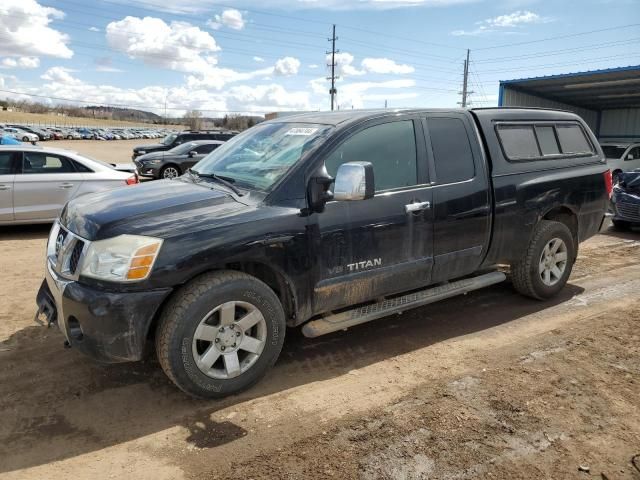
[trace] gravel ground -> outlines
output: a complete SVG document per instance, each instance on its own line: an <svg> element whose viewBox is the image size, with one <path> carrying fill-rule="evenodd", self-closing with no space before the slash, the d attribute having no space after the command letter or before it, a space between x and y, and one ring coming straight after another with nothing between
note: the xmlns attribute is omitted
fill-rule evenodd
<svg viewBox="0 0 640 480"><path fill-rule="evenodd" d="M0 479L134 478L139 479L223 478L360 478L367 479L470 478L640 479L630 460L640 449L640 330L640 234L608 231L584 243L571 282L557 299L540 303L516 295L507 283L317 339L305 339L296 329L288 332L281 360L260 384L243 394L220 401L199 401L186 397L166 380L153 356L142 363L105 366L91 362L75 350L63 350L61 334L34 323L35 295L43 276L44 248L48 226L3 228L0 233L2 283L0 295Z"/></svg>

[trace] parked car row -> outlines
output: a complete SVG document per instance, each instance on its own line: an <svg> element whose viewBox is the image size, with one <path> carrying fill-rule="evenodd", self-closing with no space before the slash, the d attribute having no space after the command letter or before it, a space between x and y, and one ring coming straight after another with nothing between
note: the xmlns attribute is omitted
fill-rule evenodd
<svg viewBox="0 0 640 480"><path fill-rule="evenodd" d="M7 124L5 125L0 125L0 131L3 135L10 136L24 142L28 142L66 139L69 140L84 139L105 140L140 139L147 139L162 138L171 133L175 133L175 130L160 128L149 129L135 128L101 128L91 127L73 128L32 126L17 124Z"/></svg>

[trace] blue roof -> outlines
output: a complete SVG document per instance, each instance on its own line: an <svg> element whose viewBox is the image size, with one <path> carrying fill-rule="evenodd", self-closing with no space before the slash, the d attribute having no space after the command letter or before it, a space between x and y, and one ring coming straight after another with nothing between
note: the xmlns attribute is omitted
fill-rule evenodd
<svg viewBox="0 0 640 480"><path fill-rule="evenodd" d="M503 105L505 90L516 91L577 107L598 111L617 108L640 108L640 65L587 71L508 80L500 80L499 105Z"/></svg>
<svg viewBox="0 0 640 480"><path fill-rule="evenodd" d="M640 65L633 66L617 67L612 68L595 70L590 71L576 72L535 77L529 77L507 80L500 80L500 84L506 84L527 81L560 79L574 77L581 77L593 75L623 72L628 72L637 71L640 75Z"/></svg>

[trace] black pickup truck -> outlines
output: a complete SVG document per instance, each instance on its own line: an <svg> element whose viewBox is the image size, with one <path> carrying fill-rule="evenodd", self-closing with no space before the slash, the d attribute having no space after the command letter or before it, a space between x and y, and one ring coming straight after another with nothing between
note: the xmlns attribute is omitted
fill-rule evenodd
<svg viewBox="0 0 640 480"><path fill-rule="evenodd" d="M69 202L52 228L47 247L46 276L37 298L40 315L59 326L69 345L104 362L136 361L154 344L159 361L169 378L184 391L200 397L224 396L251 386L274 364L282 348L286 327L302 326L304 335L315 337L500 282L507 278L499 266L510 266L511 281L518 292L537 299L548 299L564 287L576 258L579 243L600 231L613 185L599 145L586 124L573 113L537 109L478 109L474 110L392 110L302 114L260 124L231 139L179 178L86 196Z"/></svg>

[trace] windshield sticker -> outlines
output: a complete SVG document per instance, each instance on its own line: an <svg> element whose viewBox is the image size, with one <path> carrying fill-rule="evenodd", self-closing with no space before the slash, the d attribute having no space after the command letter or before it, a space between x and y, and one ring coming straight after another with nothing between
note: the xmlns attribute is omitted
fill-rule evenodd
<svg viewBox="0 0 640 480"><path fill-rule="evenodd" d="M316 132L319 128L293 128L288 131L284 134L286 135L305 136L309 136Z"/></svg>

